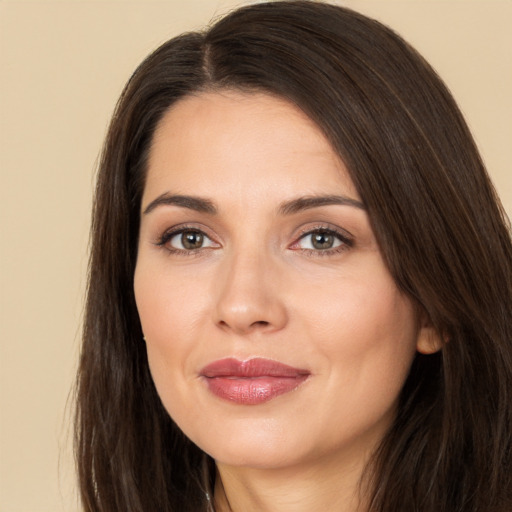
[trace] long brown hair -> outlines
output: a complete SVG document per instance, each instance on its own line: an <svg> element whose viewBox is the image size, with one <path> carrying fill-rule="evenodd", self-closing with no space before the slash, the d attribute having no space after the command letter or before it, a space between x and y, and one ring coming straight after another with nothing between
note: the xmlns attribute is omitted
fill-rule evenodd
<svg viewBox="0 0 512 512"><path fill-rule="evenodd" d="M280 1L244 7L223 18L203 33L187 33L165 43L144 61L129 80L113 116L100 163L92 225L92 248L82 350L77 387L76 450L82 500L86 511L196 511L209 509L203 460L211 468L212 463L175 425L161 405L150 375L133 290L141 197L150 142L157 124L170 105L187 95L222 88L269 92L292 101L317 123L347 166L368 212L385 261L398 286L423 310L446 344L436 355L417 355L403 390L396 420L373 458L364 479L373 512L504 512L512 510L512 247L508 223L465 122L446 87L423 58L389 28L350 10L318 2Z"/></svg>

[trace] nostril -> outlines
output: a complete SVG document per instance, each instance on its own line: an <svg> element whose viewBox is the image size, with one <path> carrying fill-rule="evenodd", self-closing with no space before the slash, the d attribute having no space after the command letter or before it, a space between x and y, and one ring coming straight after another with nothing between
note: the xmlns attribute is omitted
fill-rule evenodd
<svg viewBox="0 0 512 512"><path fill-rule="evenodd" d="M269 324L269 322L267 321L257 321L250 324L253 326L268 326Z"/></svg>
<svg viewBox="0 0 512 512"><path fill-rule="evenodd" d="M249 333L261 329L265 330L273 324L268 321L241 322L235 320L231 322L224 320L220 320L217 325L223 329L232 329L240 333Z"/></svg>

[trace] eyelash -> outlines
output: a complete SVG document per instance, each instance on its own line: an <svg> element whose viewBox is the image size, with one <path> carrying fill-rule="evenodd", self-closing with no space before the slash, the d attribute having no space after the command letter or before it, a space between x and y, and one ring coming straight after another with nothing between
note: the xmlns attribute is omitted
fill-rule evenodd
<svg viewBox="0 0 512 512"><path fill-rule="evenodd" d="M309 236L317 234L322 234L332 236L342 243L337 247L322 250L318 249L294 249L296 250L300 250L309 256L318 257L332 256L346 251L354 246L354 240L348 233L325 225L319 225L312 228L310 227L301 232L299 236L292 246L297 245L302 240Z"/></svg>
<svg viewBox="0 0 512 512"><path fill-rule="evenodd" d="M155 245L164 249L171 254L176 254L182 256L196 256L202 253L208 247L203 247L198 249L192 250L178 249L167 245L174 237L183 233L186 232L196 233L201 235L210 240L212 239L202 230L192 226L185 226L187 225L176 228L172 228L162 234L156 242Z"/></svg>
<svg viewBox="0 0 512 512"><path fill-rule="evenodd" d="M307 237L317 234L323 234L335 237L341 244L336 247L322 250L320 249L296 248L291 250L299 250L311 256L318 257L322 257L341 253L353 247L355 242L347 233L324 225L320 225L312 228L308 228L301 232L296 240L289 248L292 248ZM187 250L174 248L167 245L172 238L185 232L197 233L210 240L212 239L202 230L192 226L181 226L178 228L173 228L163 233L158 239L154 245L163 248L170 253L185 256L197 256L206 250L210 247L203 247L196 249Z"/></svg>

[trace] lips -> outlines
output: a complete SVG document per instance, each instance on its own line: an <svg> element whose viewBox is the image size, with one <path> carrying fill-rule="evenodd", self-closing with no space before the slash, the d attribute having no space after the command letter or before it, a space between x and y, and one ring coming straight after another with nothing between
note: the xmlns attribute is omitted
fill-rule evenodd
<svg viewBox="0 0 512 512"><path fill-rule="evenodd" d="M201 370L200 374L207 383L209 391L222 399L242 405L255 405L264 403L278 396L294 390L308 378L311 373L307 370L295 368L275 361L261 358L256 358L245 361L240 361L233 358L229 358L213 362Z"/></svg>

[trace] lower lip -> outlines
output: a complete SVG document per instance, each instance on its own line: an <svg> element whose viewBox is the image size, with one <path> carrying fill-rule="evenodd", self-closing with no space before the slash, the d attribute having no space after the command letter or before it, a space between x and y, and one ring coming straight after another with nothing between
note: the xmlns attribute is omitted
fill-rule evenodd
<svg viewBox="0 0 512 512"><path fill-rule="evenodd" d="M300 375L293 377L268 376L254 377L226 377L222 376L205 378L210 391L215 395L225 400L246 405L255 405L267 402L280 395L293 391L308 378L308 375Z"/></svg>

